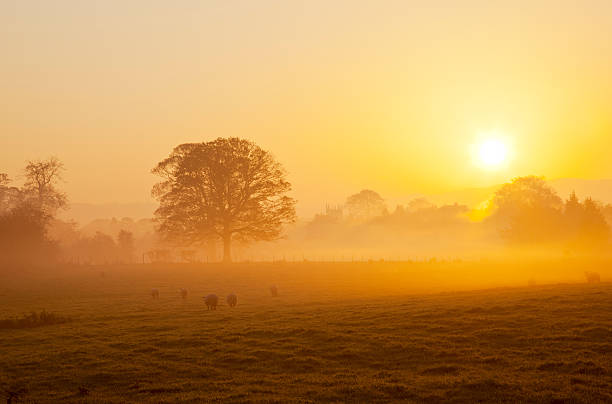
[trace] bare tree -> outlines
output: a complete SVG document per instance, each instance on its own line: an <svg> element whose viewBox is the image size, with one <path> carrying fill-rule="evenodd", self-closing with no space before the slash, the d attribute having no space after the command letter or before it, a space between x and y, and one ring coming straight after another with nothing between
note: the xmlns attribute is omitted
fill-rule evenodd
<svg viewBox="0 0 612 404"><path fill-rule="evenodd" d="M211 142L183 144L176 147L167 159L160 162L152 171L164 180L154 186L152 193L161 203L155 214L159 224L158 229L166 238L188 244L203 244L212 238L223 239L225 263L231 261L231 245L233 238L245 242L278 239L281 235L282 225L295 221L295 200L285 195L292 187L285 177L285 171L272 155L252 142L237 138L219 138Z"/></svg>
<svg viewBox="0 0 612 404"><path fill-rule="evenodd" d="M67 199L66 194L60 191L57 187L57 183L61 180L64 169L63 163L54 156L46 160L29 161L25 169L25 173L26 181L24 185L24 190L34 201L37 206L44 215L49 218L53 216L59 209L66 207L67 203Z"/></svg>

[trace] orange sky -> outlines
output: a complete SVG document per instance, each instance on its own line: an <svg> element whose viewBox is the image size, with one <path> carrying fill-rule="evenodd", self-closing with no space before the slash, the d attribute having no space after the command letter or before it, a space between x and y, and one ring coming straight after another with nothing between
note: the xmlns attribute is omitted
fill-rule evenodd
<svg viewBox="0 0 612 404"><path fill-rule="evenodd" d="M392 199L415 193L441 192L500 183L518 175L537 174L549 177L612 178L612 6L609 1L508 1L503 7L490 1L216 1L9 1L0 2L0 89L0 169L15 178L27 159L57 155L67 167L65 188L73 202L149 202L151 185L156 181L149 170L178 143L209 140L219 136L245 136L274 153L287 169L303 213L326 201L341 202L349 193L369 187ZM504 134L513 149L513 159L501 170L484 170L471 162L470 147L481 133L495 130Z"/></svg>

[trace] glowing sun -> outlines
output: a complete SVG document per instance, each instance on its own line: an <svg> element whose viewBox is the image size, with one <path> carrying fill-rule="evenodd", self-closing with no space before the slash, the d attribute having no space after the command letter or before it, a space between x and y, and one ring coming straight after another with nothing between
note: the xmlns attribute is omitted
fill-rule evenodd
<svg viewBox="0 0 612 404"><path fill-rule="evenodd" d="M495 168L500 166L505 163L508 157L508 148L504 142L498 139L488 139L481 143L478 148L478 159L482 166L489 168Z"/></svg>

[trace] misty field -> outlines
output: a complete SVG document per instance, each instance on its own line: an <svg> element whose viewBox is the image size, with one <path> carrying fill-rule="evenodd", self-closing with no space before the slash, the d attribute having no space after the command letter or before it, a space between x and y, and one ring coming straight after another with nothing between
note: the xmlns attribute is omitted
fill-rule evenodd
<svg viewBox="0 0 612 404"><path fill-rule="evenodd" d="M554 403L612 402L612 286L608 272L602 271L602 284L586 284L581 270L570 265L536 270L523 267L501 280L512 269L485 263L308 263L228 265L149 265L59 268L53 275L3 276L0 283L0 320L43 310L70 318L69 322L26 328L0 328L0 394L18 393L14 402L365 402L531 402ZM216 311L207 311L201 296L218 293L221 303ZM231 292L238 294L238 306L232 309L225 304L225 296ZM280 296L272 298L268 288L277 284ZM189 298L181 300L178 288L188 288ZM159 288L160 299L151 299L150 288ZM536 286L527 286L529 277L535 279Z"/></svg>

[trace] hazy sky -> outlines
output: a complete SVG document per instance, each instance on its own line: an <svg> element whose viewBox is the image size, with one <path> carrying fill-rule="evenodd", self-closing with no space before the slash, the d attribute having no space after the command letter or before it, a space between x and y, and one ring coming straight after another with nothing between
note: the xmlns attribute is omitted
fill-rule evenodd
<svg viewBox="0 0 612 404"><path fill-rule="evenodd" d="M442 192L503 182L516 175L533 174L558 177L612 178L612 1L541 1L242 1L55 1L1 0L0 5L0 170L16 178L25 160L56 155L67 165L65 188L74 202L149 202L151 185L156 181L149 170L178 144L231 136L247 137L274 153L287 169L303 213L325 201L340 202L350 193L367 187L393 198L420 192ZM512 159L502 170L484 170L473 163L469 148L495 129L512 150Z"/></svg>

